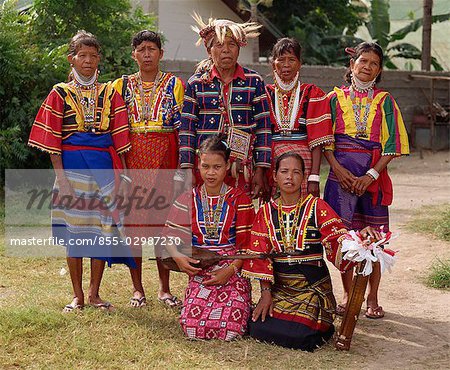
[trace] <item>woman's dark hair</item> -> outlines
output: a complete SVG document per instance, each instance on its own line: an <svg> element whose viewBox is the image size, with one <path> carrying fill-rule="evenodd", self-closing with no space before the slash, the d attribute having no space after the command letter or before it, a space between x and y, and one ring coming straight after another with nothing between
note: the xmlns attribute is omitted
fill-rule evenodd
<svg viewBox="0 0 450 370"><path fill-rule="evenodd" d="M82 46L87 46L96 48L99 53L100 51L100 44L97 39L93 34L88 32L84 30L79 30L72 38L69 43L69 55L75 56Z"/></svg>
<svg viewBox="0 0 450 370"><path fill-rule="evenodd" d="M376 43L372 42L362 42L355 47L354 50L351 50L351 60L356 61L360 57L362 53L371 52L371 51L378 55L380 62L380 66L381 70L377 77L375 81L377 84L381 79L382 71L384 56L382 48ZM351 70L349 65L346 71L344 78L345 82L351 83Z"/></svg>
<svg viewBox="0 0 450 370"><path fill-rule="evenodd" d="M200 145L198 149L198 155L209 153L215 153L223 156L226 163L228 161L231 153L231 150L227 143L226 139L226 135L222 134L218 134L209 137L204 140Z"/></svg>
<svg viewBox="0 0 450 370"><path fill-rule="evenodd" d="M133 50L135 50L142 42L146 41L155 43L160 50L162 47L162 43L161 38L159 34L153 31L147 30L142 30L133 36L131 45Z"/></svg>
<svg viewBox="0 0 450 370"><path fill-rule="evenodd" d="M280 38L273 47L271 55L272 62L273 61L284 54L284 53L289 52L293 53L297 58L300 62L301 60L301 53L302 49L300 44L296 39L292 38Z"/></svg>
<svg viewBox="0 0 450 370"><path fill-rule="evenodd" d="M287 158L291 158L290 157L297 159L300 163L302 172L304 173L305 169L304 161L302 157L298 154L294 152L288 152L284 153L277 158L275 166L275 173L278 172L280 165L281 161Z"/></svg>

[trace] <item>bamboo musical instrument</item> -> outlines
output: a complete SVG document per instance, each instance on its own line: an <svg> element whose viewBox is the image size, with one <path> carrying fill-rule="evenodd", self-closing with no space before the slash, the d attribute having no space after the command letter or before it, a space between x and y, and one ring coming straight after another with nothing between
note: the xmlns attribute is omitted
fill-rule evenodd
<svg viewBox="0 0 450 370"><path fill-rule="evenodd" d="M341 325L335 336L335 348L338 350L349 350L354 331L360 312L363 303L369 276L365 276L361 273L364 269L366 261L363 261L357 264L356 274L353 279L351 290Z"/></svg>

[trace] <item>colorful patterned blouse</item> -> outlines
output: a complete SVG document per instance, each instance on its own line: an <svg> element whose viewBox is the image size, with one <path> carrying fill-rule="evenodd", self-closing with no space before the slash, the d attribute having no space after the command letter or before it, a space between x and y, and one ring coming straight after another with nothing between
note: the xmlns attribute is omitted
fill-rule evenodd
<svg viewBox="0 0 450 370"><path fill-rule="evenodd" d="M127 114L125 105L121 97L112 87L110 83L98 84L98 95L94 121L88 127L85 123L84 115L77 89L72 83L60 83L55 85L41 106L32 127L28 144L51 154L62 154L62 143L73 134L79 132L92 132L99 135L110 132L116 152L120 154L130 149ZM90 90L80 89L82 97L90 97Z"/></svg>
<svg viewBox="0 0 450 370"><path fill-rule="evenodd" d="M342 271L347 270L351 263L342 259L341 248L341 242L346 236L347 232L341 220L326 202L309 194L300 206L300 216L296 225L294 250L289 251L297 255L288 257L275 257L273 261L283 263L323 263L323 253L324 249L329 261ZM259 254L270 253L282 253L289 252L285 248L280 225L278 203L272 199L258 211L251 233L251 241L247 253ZM272 261L268 259L255 259L253 260L244 260L242 271L243 276L275 282ZM295 206L282 206L282 217L292 217L295 212Z"/></svg>
<svg viewBox="0 0 450 370"><path fill-rule="evenodd" d="M310 149L323 144L329 144L334 141L329 101L327 95L318 87L313 84L301 84L298 108L293 128L288 136L284 135L275 114L275 85L270 84L266 88L268 97L270 102L272 125L272 141L276 141L307 140ZM292 93L282 94L282 108L287 111L291 99L293 99Z"/></svg>
<svg viewBox="0 0 450 370"><path fill-rule="evenodd" d="M127 105L131 133L154 132L171 132L179 127L184 93L184 87L182 81L171 73L164 72L160 72L157 85L154 91L154 82L142 82L142 91L144 94L144 98L150 105L149 119L145 120L142 113L141 96L141 90L139 86L137 74L122 77L113 82L113 86L122 96ZM128 82L124 88L124 80Z"/></svg>
<svg viewBox="0 0 450 370"><path fill-rule="evenodd" d="M334 134L344 134L355 138L357 133L354 105L361 107L359 114L360 120L363 120L364 115L367 115L366 128L367 137L364 139L380 143L382 147L382 155L395 155L397 156L409 154L409 147L407 133L400 110L394 99L388 92L377 89L374 89L373 102L368 102L368 94L356 92L354 101L352 101L350 94L350 87L345 87L339 88L335 87L333 91L329 94L330 100ZM370 109L368 113L365 112L366 106L370 103ZM325 149L335 149L332 145Z"/></svg>
<svg viewBox="0 0 450 370"><path fill-rule="evenodd" d="M230 249L237 250L246 249L250 239L250 232L255 215L253 206L249 197L239 189L231 187L227 189L218 227L218 231L219 235L218 239L212 238L208 238L206 230L201 196L199 187L192 189L192 197L187 194L180 196L175 203L170 212L166 226L165 234L176 237L180 237L183 240L191 239L193 246L205 247L214 251L218 251L221 249ZM216 209L219 200L219 196L208 196L208 200L210 209Z"/></svg>

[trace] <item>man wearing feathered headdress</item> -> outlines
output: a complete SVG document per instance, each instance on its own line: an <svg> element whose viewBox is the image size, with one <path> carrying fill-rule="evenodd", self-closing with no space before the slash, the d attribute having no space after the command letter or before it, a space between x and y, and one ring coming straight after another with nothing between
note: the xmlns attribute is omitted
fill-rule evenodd
<svg viewBox="0 0 450 370"><path fill-rule="evenodd" d="M180 168L195 168L196 157L195 152L203 140L210 135L225 132L231 151L231 176L226 180L227 184L239 187L256 198L262 196L268 189L264 174L265 169L270 167L271 127L268 103L265 91L264 81L258 73L243 67L238 62L240 48L247 44L247 40L258 36L260 25L252 22L238 23L224 19L209 19L206 24L199 15L195 14L194 18L198 25L192 28L200 37L196 45L204 43L209 57L198 64L195 74L187 82L179 136L180 140ZM199 181L198 171L194 171L195 178Z"/></svg>

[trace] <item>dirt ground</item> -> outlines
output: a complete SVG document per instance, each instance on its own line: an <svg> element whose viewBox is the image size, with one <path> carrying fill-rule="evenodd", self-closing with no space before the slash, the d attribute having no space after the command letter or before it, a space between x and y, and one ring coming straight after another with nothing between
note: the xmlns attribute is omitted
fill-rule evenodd
<svg viewBox="0 0 450 370"><path fill-rule="evenodd" d="M413 215L416 209L424 205L438 204L443 202L450 203L450 152L445 152L433 153L423 153L422 160L417 152L411 156L394 160L390 165L390 172L394 187L394 202L390 208L391 230L400 233L399 237L391 243L391 249L398 250L398 259L391 274L385 273L382 278L378 303L383 306L386 314L383 320L372 320L365 318L362 310L353 339L351 352L366 353L364 364L355 364L356 367L373 369L394 368L450 368L450 309L450 293L426 287L421 281L435 257L446 258L450 257L450 243L437 240L427 236L409 231L404 226ZM334 284L337 299L342 296L340 284ZM333 281L339 281L339 275L332 269Z"/></svg>

